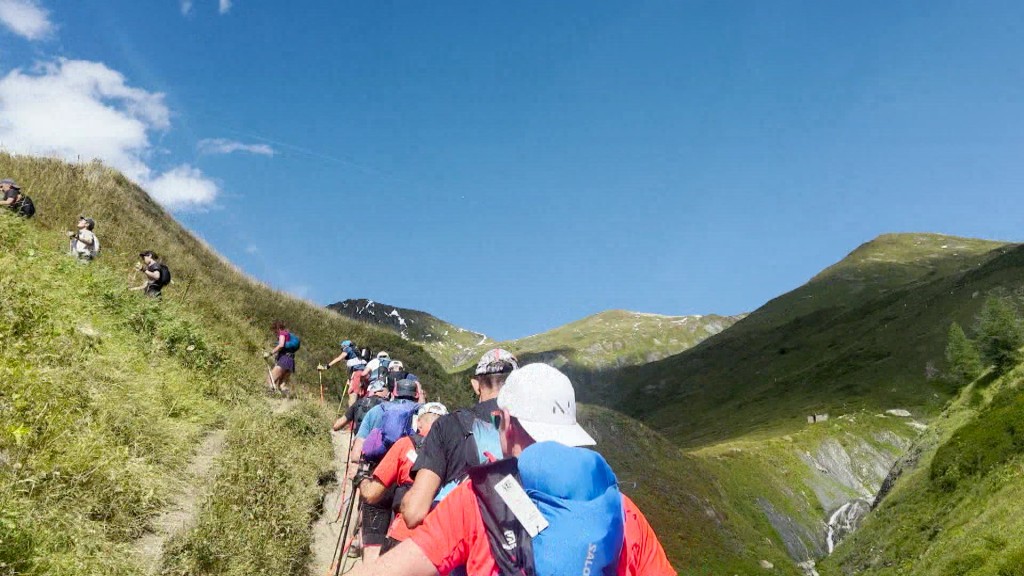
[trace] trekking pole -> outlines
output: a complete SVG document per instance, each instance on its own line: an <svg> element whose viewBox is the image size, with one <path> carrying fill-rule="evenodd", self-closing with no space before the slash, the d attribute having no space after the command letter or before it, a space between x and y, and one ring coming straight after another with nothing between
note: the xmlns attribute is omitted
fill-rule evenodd
<svg viewBox="0 0 1024 576"><path fill-rule="evenodd" d="M351 455L355 437L355 431L350 424L349 436L350 435L345 461L345 473L347 477L348 468L351 464ZM344 499L344 491L345 487L343 484L342 499L335 522L340 521L347 502Z"/></svg>
<svg viewBox="0 0 1024 576"><path fill-rule="evenodd" d="M269 391L272 392L278 392L276 384L273 377L272 368L269 362L267 362ZM269 360L268 356L265 360Z"/></svg>
<svg viewBox="0 0 1024 576"><path fill-rule="evenodd" d="M323 374L321 370L318 370L319 383L320 389L320 405L323 406L324 402L324 390L322 374Z"/></svg>

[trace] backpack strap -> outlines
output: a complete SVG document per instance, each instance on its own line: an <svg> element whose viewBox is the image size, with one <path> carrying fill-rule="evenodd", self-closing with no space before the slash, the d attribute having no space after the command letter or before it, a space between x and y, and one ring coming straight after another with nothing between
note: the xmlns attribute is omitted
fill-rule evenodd
<svg viewBox="0 0 1024 576"><path fill-rule="evenodd" d="M532 538L501 496L497 487L510 476L519 483L518 462L514 457L470 468L468 473L481 515L492 556L498 568L498 573L503 576L536 576L533 554Z"/></svg>
<svg viewBox="0 0 1024 576"><path fill-rule="evenodd" d="M487 431L484 427L489 426L493 429L493 425L479 419L471 409L462 408L453 412L461 430L462 436L461 440L467 462L481 464L489 461L488 454L498 457L502 456L500 441L496 430ZM466 480L467 474L450 481L441 488L435 498L434 502L441 502L453 489Z"/></svg>

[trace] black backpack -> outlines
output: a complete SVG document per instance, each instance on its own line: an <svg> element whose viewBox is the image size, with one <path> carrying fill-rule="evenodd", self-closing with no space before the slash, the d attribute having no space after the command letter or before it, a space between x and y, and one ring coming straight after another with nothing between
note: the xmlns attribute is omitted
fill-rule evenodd
<svg viewBox="0 0 1024 576"><path fill-rule="evenodd" d="M376 396L366 396L361 398L357 401L356 408L353 419L354 424L357 430L366 415L372 408L385 401L383 398Z"/></svg>
<svg viewBox="0 0 1024 576"><path fill-rule="evenodd" d="M29 196L22 195L21 200L16 203L13 207L17 214L25 218L31 218L36 214L36 209L33 202Z"/></svg>
<svg viewBox="0 0 1024 576"><path fill-rule="evenodd" d="M158 265L159 277L156 282L156 283L161 289L171 283L171 274L168 267L165 264L161 263Z"/></svg>

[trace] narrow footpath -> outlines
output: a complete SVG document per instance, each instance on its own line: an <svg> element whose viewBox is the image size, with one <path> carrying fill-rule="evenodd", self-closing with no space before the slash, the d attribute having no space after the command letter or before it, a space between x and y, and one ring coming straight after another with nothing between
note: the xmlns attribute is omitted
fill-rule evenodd
<svg viewBox="0 0 1024 576"><path fill-rule="evenodd" d="M323 499L319 516L313 526L309 572L310 576L333 576L333 571L328 575L336 549L342 524L339 520L339 510L343 503L343 498L348 498L352 490L351 484L345 476L346 472L345 463L348 455L350 436L349 432L331 433L334 450L334 464L335 480L328 489ZM349 559L346 563L346 567L351 567L356 560Z"/></svg>
<svg viewBox="0 0 1024 576"><path fill-rule="evenodd" d="M157 574L162 566L164 546L171 537L190 528L194 523L201 501L206 495L206 488L212 484L207 480L213 478L216 461L225 449L226 430L216 430L206 436L186 469L186 480L172 496L166 510L152 521L150 525L152 531L138 539L134 545L146 574Z"/></svg>

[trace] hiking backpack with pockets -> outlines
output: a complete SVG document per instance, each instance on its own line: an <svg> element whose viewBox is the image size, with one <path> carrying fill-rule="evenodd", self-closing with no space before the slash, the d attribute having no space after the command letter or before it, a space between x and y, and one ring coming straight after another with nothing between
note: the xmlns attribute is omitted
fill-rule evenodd
<svg viewBox="0 0 1024 576"><path fill-rule="evenodd" d="M161 288L165 287L170 284L171 280L171 274L168 267L164 263L159 263L158 266L159 277L155 283Z"/></svg>
<svg viewBox="0 0 1024 576"><path fill-rule="evenodd" d="M471 409L459 409L452 413L461 428L464 453L470 465L483 464L489 461L488 455L499 459L503 457L499 433L496 427L490 422L484 421L477 417ZM440 502L453 490L466 479L466 474L450 481L441 487L434 500L436 502Z"/></svg>
<svg viewBox="0 0 1024 576"><path fill-rule="evenodd" d="M301 346L301 342L297 335L293 333L289 332L282 349L284 353L289 353L293 354L299 350Z"/></svg>
<svg viewBox="0 0 1024 576"><path fill-rule="evenodd" d="M14 208L17 214L25 218L31 218L36 214L36 209L33 202L29 196L22 195L21 200L17 202Z"/></svg>
<svg viewBox="0 0 1024 576"><path fill-rule="evenodd" d="M528 576L574 576L581 574L615 576L623 549L625 516L621 496L613 473L604 460L594 453L573 453L553 441L534 445L520 456L471 468L469 474L493 558L500 574L516 574ZM514 511L505 496L514 482L528 497L530 505ZM546 521L544 527L533 523L529 529L522 522L534 519L530 506ZM593 474L580 478L572 476L575 470L592 468ZM595 468L586 465L586 460L599 461L600 465ZM555 461L565 466L551 466Z"/></svg>
<svg viewBox="0 0 1024 576"><path fill-rule="evenodd" d="M353 423L356 430L357 430L362 421L371 409L384 401L384 399L378 396L364 396L357 401L355 411L353 417Z"/></svg>
<svg viewBox="0 0 1024 576"><path fill-rule="evenodd" d="M418 403L405 401L392 401L382 405L383 414L381 420L380 425L372 430L364 442L363 447L363 455L372 460L381 459L398 440L415 432L413 428L413 418L420 406Z"/></svg>

